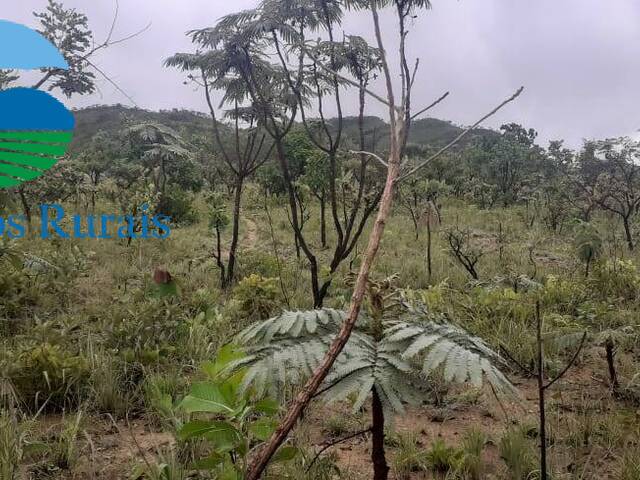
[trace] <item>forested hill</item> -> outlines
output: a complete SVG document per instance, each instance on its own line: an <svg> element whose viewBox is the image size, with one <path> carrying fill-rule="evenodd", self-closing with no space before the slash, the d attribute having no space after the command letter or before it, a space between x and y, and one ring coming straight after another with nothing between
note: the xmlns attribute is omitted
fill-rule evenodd
<svg viewBox="0 0 640 480"><path fill-rule="evenodd" d="M88 140L99 131L115 132L123 127L127 123L138 123L144 121L153 121L163 124L183 133L196 134L206 134L210 129L210 119L208 115L200 112L176 109L172 110L151 111L137 108L132 108L121 105L94 106L74 111L76 122L76 129L71 151L81 150ZM462 128L450 122L433 118L425 118L413 122L409 140L410 144L427 145L437 147L447 144L461 132ZM377 148L384 148L387 142L388 132L388 125L378 117L365 117L366 140L368 149L375 138ZM345 117L343 127L345 133L349 138L358 139L358 117ZM463 144L468 143L473 137L497 135L495 131L487 129L478 129L464 140Z"/></svg>

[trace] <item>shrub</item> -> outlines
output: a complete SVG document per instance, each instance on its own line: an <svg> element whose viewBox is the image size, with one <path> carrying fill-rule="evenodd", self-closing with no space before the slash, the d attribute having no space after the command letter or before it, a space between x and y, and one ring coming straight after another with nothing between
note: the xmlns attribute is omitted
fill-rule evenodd
<svg viewBox="0 0 640 480"><path fill-rule="evenodd" d="M263 277L257 274L253 274L240 281L233 291L233 300L239 304L240 313L246 318L257 319L262 320L268 318L279 307L279 292L276 279Z"/></svg>
<svg viewBox="0 0 640 480"><path fill-rule="evenodd" d="M13 370L10 374L10 379L20 399L31 407L38 408L48 401L48 409L62 408L70 404L76 404L80 400L82 392L87 383L90 373L87 360L83 356L74 354L56 345L45 343L28 349L19 354Z"/></svg>
<svg viewBox="0 0 640 480"><path fill-rule="evenodd" d="M161 200L158 206L158 211L163 213L171 218L172 223L182 225L190 225L197 222L198 216L194 206L193 196L179 187L173 187L167 191Z"/></svg>
<svg viewBox="0 0 640 480"><path fill-rule="evenodd" d="M593 275L590 282L594 292L597 292L601 299L606 300L611 299L634 300L638 298L638 294L640 287L640 275L636 267L631 261L619 260L609 260L599 264L594 268Z"/></svg>

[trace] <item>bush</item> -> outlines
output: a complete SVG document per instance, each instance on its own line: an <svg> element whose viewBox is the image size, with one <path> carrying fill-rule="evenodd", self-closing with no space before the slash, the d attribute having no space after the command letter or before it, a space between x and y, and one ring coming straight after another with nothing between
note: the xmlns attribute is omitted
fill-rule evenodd
<svg viewBox="0 0 640 480"><path fill-rule="evenodd" d="M269 318L279 306L279 292L276 278L266 278L257 274L253 274L240 281L233 291L233 300L238 303L240 312L243 317L257 320L261 320Z"/></svg>
<svg viewBox="0 0 640 480"><path fill-rule="evenodd" d="M76 404L80 402L82 391L87 383L90 372L87 360L82 356L64 350L59 346L46 343L27 349L18 355L14 365L13 371L9 373L9 378L19 398L30 407L37 409L47 402L47 409L62 409L70 404Z"/></svg>
<svg viewBox="0 0 640 480"><path fill-rule="evenodd" d="M636 267L631 261L619 260L607 260L609 261L599 263L594 269L590 282L594 291L604 300L616 299L627 300L634 300L638 298L638 294L640 287L640 276Z"/></svg>
<svg viewBox="0 0 640 480"><path fill-rule="evenodd" d="M167 191L161 200L158 206L158 211L170 217L173 224L190 225L198 222L198 216L193 204L193 196L187 192L177 187L173 187Z"/></svg>

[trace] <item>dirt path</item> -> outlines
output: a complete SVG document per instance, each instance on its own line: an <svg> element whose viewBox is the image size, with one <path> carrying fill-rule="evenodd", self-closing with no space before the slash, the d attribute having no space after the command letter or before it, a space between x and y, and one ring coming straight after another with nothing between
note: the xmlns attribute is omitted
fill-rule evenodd
<svg viewBox="0 0 640 480"><path fill-rule="evenodd" d="M244 220L246 224L246 230L242 242L242 248L250 250L255 249L257 244L258 238L258 227L257 223L253 220L245 216Z"/></svg>

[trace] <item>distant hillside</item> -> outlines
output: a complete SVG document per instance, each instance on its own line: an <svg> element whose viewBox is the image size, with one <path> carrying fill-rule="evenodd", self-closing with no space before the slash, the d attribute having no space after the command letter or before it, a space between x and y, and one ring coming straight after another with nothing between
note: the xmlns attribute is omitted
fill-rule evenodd
<svg viewBox="0 0 640 480"><path fill-rule="evenodd" d="M186 135L205 134L210 131L211 125L209 116L204 113L178 109L155 112L142 109L126 107L122 105L94 106L74 111L76 122L76 131L70 151L79 151L100 130L114 132L120 129L128 122L154 121L168 126ZM450 122L433 118L428 118L414 121L410 132L409 143L417 145L439 147L448 143L461 133L462 128ZM385 148L387 144L389 125L379 118L370 116L365 118L365 127L368 149L375 137L377 148ZM355 140L359 138L358 123L357 117L345 117L343 124L344 131L346 136ZM467 145L474 137L498 135L495 131L487 129L478 129L472 134L465 138L461 145ZM333 120L334 126L337 121Z"/></svg>
<svg viewBox="0 0 640 480"><path fill-rule="evenodd" d="M131 108L121 105L103 106L99 105L73 111L76 121L76 125L73 142L70 148L72 152L81 150L86 144L98 131L117 132L128 122L137 123L145 121L153 121L170 127L182 133L207 133L211 127L210 117L204 113L176 109L172 110L152 111L136 108Z"/></svg>

